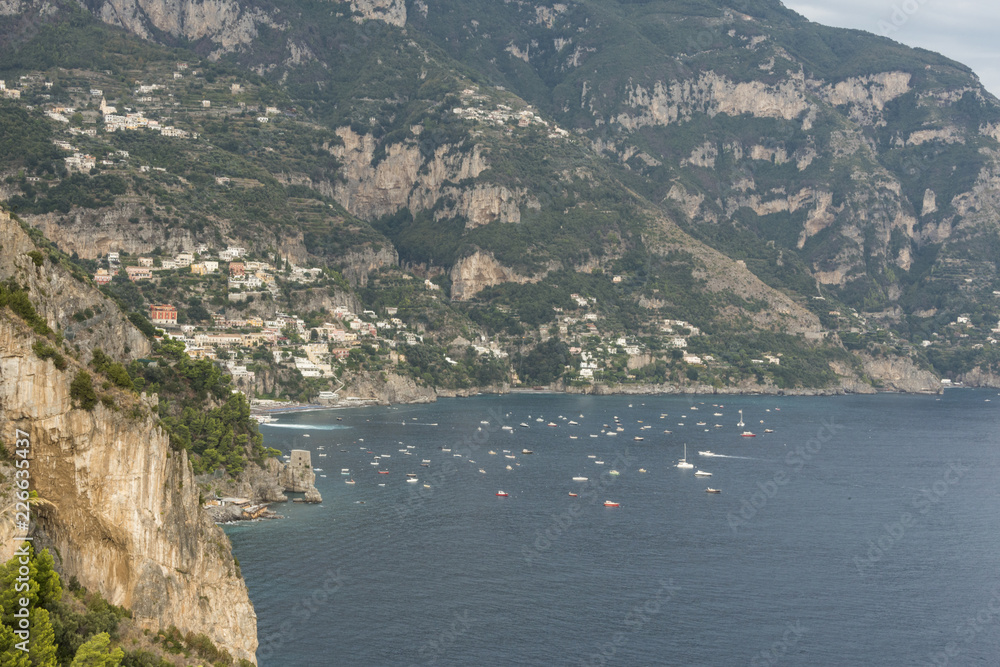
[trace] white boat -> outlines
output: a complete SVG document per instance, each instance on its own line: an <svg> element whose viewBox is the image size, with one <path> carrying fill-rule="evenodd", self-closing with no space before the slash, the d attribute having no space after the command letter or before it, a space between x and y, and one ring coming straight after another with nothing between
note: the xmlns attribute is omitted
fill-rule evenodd
<svg viewBox="0 0 1000 667"><path fill-rule="evenodd" d="M303 434L302 437L307 438L311 436L308 434Z"/></svg>
<svg viewBox="0 0 1000 667"><path fill-rule="evenodd" d="M350 472L349 468L345 468L341 470L341 474L344 475L349 475L350 473Z"/></svg>
<svg viewBox="0 0 1000 667"><path fill-rule="evenodd" d="M699 470L695 471L695 476L706 477L712 476L712 473L707 472Z"/></svg>
<svg viewBox="0 0 1000 667"><path fill-rule="evenodd" d="M588 455L588 458L592 459L596 459L597 458L596 455Z"/></svg>
<svg viewBox="0 0 1000 667"><path fill-rule="evenodd" d="M615 470L611 470L610 472L609 470L609 474L613 476L617 476L620 475L619 471Z"/></svg>
<svg viewBox="0 0 1000 667"><path fill-rule="evenodd" d="M603 465L604 463L604 461L602 460L595 460L595 464L599 465Z"/></svg>
<svg viewBox="0 0 1000 667"><path fill-rule="evenodd" d="M588 478L583 476L576 476L572 478L573 481L580 482L584 482L588 481Z"/></svg>
<svg viewBox="0 0 1000 667"><path fill-rule="evenodd" d="M578 422L571 420L567 423L570 425L578 425Z"/></svg>
<svg viewBox="0 0 1000 667"><path fill-rule="evenodd" d="M743 420L743 411L741 408L739 411L740 417L740 421L736 425L740 428L744 428L745 424Z"/></svg>
<svg viewBox="0 0 1000 667"><path fill-rule="evenodd" d="M409 478L405 480L408 483L417 483L419 480L416 478Z"/></svg>
<svg viewBox="0 0 1000 667"><path fill-rule="evenodd" d="M519 425L524 428L529 428L528 424L527 424L523 422L519 424Z"/></svg>
<svg viewBox="0 0 1000 667"><path fill-rule="evenodd" d="M686 469L694 468L694 465L686 461L686 442L684 448L684 457L677 463L675 467L679 468Z"/></svg>

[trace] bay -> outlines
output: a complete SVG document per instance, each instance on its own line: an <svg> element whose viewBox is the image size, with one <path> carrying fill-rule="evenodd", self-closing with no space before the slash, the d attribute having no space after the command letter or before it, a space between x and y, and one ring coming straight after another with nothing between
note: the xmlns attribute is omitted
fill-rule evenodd
<svg viewBox="0 0 1000 667"><path fill-rule="evenodd" d="M998 485L1000 400L994 390L950 390L942 396L773 397L757 396L588 397L538 393L442 400L430 405L378 407L291 414L262 429L269 447L311 450L323 504L275 506L285 519L226 527L257 612L261 667L337 664L380 665L561 664L584 665L857 664L995 664L1000 654L1000 499ZM687 459L711 478L675 466L687 443ZM740 436L739 408L754 438ZM417 473L419 483L406 483L406 473Z"/></svg>

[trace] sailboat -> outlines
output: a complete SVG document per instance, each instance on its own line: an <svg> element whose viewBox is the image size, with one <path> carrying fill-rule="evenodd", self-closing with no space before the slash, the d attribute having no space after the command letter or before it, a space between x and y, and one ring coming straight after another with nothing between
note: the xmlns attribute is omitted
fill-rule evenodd
<svg viewBox="0 0 1000 667"><path fill-rule="evenodd" d="M677 463L675 467L680 468L687 469L694 468L694 465L686 461L686 442L684 445L684 458L680 459L678 463Z"/></svg>
<svg viewBox="0 0 1000 667"><path fill-rule="evenodd" d="M737 425L737 426L741 428L745 427L745 424L743 420L742 409L739 410L740 416L740 420ZM756 435L750 431L744 430L741 434L742 437L756 437Z"/></svg>

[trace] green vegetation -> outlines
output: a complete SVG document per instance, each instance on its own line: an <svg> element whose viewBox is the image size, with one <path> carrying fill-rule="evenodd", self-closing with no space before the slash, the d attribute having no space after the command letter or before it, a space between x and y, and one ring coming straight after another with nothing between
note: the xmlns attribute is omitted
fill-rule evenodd
<svg viewBox="0 0 1000 667"><path fill-rule="evenodd" d="M160 394L158 409L162 425L169 434L172 447L177 450L189 450L195 473L210 472L221 467L234 476L242 471L249 459L262 464L265 453L261 436L254 421L250 417L249 407L243 395L231 391L230 378L208 359L193 360L186 354L182 343L168 340L161 344L154 360L144 363L137 361L129 365L128 374L137 389Z"/></svg>
<svg viewBox="0 0 1000 667"><path fill-rule="evenodd" d="M96 406L98 399L96 392L94 389L91 374L85 370L79 370L76 374L74 379L71 383L70 390L70 396L78 405L82 409L90 411Z"/></svg>
<svg viewBox="0 0 1000 667"><path fill-rule="evenodd" d="M60 576L54 569L54 559L46 548L39 552L29 544L27 588L15 588L22 564L17 556L0 566L0 663L5 667L28 667L35 665L78 667L171 667L175 664L150 651L125 649L122 645L123 628L130 625L131 613L126 609L112 605L96 593L89 592L72 578L67 589L63 587ZM216 667L247 667L249 663L242 660L237 663L228 653L217 648L205 635L190 633L182 635L175 627L159 632L156 639L167 653L182 655L188 660L183 664L198 665L210 664ZM21 607L20 598L27 600L30 641L30 653L26 654L15 646L20 640L13 631L21 627L14 615Z"/></svg>

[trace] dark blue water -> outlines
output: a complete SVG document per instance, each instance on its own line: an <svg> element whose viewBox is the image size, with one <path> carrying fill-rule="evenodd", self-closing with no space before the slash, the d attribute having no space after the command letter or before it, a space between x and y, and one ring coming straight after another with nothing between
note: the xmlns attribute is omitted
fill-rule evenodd
<svg viewBox="0 0 1000 667"><path fill-rule="evenodd" d="M279 505L285 519L227 528L257 611L261 666L355 665L732 665L997 665L1000 661L1000 398L995 391L952 390L942 397L885 395L858 397L594 397L530 395L444 400L432 405L303 413L280 418L281 427L263 427L268 446L311 449L324 502L321 506ZM674 467L686 442L688 460L712 478ZM739 408L755 438L740 437ZM347 485L340 468L349 468L356 485ZM418 473L418 484L404 482L408 472ZM725 456L701 457L699 449Z"/></svg>

